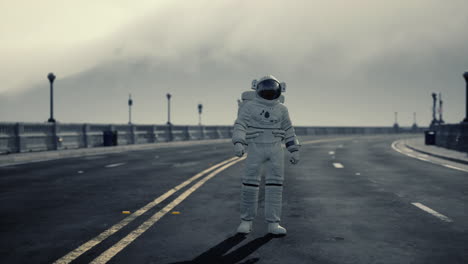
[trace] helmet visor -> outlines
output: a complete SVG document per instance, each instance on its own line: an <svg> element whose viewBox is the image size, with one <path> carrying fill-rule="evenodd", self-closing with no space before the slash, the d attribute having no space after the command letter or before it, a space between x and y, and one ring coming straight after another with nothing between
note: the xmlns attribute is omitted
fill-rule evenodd
<svg viewBox="0 0 468 264"><path fill-rule="evenodd" d="M260 82L257 86L257 94L261 97L267 100L273 100L278 98L281 94L281 89L280 85L277 81L273 80L267 80Z"/></svg>

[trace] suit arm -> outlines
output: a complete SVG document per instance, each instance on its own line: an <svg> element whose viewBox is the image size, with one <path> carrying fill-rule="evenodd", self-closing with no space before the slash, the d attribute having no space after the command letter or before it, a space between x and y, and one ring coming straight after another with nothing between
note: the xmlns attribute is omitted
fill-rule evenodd
<svg viewBox="0 0 468 264"><path fill-rule="evenodd" d="M286 147L289 152L293 152L298 151L301 145L300 145L298 140L293 126L291 120L289 116L289 113L286 107L285 107L283 119L282 124L281 123L282 128L285 132L285 139L284 137L285 145Z"/></svg>
<svg viewBox="0 0 468 264"><path fill-rule="evenodd" d="M238 116L234 124L232 140L232 144L241 143L244 145L247 145L246 138L246 133L250 119L250 115L249 108L247 103L243 103L245 104L241 105L238 111Z"/></svg>

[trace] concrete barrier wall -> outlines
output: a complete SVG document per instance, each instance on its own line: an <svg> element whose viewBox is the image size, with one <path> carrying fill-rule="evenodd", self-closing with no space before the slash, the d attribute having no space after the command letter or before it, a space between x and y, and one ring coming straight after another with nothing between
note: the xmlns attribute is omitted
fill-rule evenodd
<svg viewBox="0 0 468 264"><path fill-rule="evenodd" d="M436 132L436 142L435 140L436 145L442 147L459 151L468 152L468 124L447 124L445 125L437 125L433 128Z"/></svg>
<svg viewBox="0 0 468 264"><path fill-rule="evenodd" d="M10 123L0 122L0 154L53 150L85 148L104 146L103 135L104 131L117 131L117 145L143 144L174 141L179 141L209 139L219 139L232 137L232 126L189 126L175 125L171 126L165 125L139 125L117 124L79 124L57 123ZM423 128L414 129L408 128L402 128L396 129L392 127L309 127L300 126L295 127L297 135L324 135L347 134L383 134L406 133L423 133Z"/></svg>

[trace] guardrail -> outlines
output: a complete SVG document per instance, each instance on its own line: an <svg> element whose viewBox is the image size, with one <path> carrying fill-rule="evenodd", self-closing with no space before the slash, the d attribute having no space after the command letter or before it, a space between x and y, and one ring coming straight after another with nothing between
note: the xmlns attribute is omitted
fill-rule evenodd
<svg viewBox="0 0 468 264"><path fill-rule="evenodd" d="M451 124L437 125L431 128L432 130L436 131L436 137L435 144L442 147L459 151L468 152L468 123L463 123L459 124Z"/></svg>
<svg viewBox="0 0 468 264"><path fill-rule="evenodd" d="M0 122L0 154L40 151L98 147L104 145L104 132L109 131L117 131L117 145L141 144L176 141L231 138L233 126L202 126L162 125L105 124L82 124L60 123L12 123ZM309 127L299 126L295 127L297 135L323 135L346 134L379 134L402 133L421 133L425 130L421 128L414 129L410 128L378 127Z"/></svg>

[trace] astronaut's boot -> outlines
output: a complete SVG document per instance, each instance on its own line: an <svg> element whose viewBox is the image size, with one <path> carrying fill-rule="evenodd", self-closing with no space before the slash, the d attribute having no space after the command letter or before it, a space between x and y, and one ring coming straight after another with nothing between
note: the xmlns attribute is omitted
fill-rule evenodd
<svg viewBox="0 0 468 264"><path fill-rule="evenodd" d="M279 225L279 223L269 223L268 226L268 232L275 235L286 235L287 232L285 228Z"/></svg>
<svg viewBox="0 0 468 264"><path fill-rule="evenodd" d="M265 218L268 223L268 232L277 235L285 235L287 230L279 225L281 213L282 201L282 194L283 188L282 184L267 183L265 187Z"/></svg>
<svg viewBox="0 0 468 264"><path fill-rule="evenodd" d="M237 230L237 233L247 234L251 232L252 230L252 221L246 221L242 220L240 225L239 226Z"/></svg>

